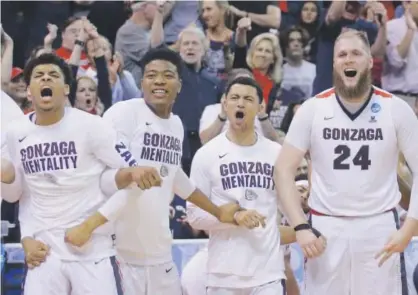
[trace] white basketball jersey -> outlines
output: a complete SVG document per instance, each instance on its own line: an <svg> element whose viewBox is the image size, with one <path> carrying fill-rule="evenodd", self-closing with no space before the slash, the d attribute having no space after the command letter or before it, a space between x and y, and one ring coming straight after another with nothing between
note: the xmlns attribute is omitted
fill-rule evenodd
<svg viewBox="0 0 418 295"><path fill-rule="evenodd" d="M283 254L280 248L280 235L277 220L278 201L273 180L274 164L280 150L280 145L261 136L253 146L239 146L233 143L226 137L226 133L221 133L197 151L194 157L190 177L199 189L208 196L217 206L237 201L243 208L256 210L266 217L266 228L256 228L252 230L241 227L232 226L224 229L210 230L208 272L208 286L219 287L245 288L256 286L276 280L284 278Z"/></svg>
<svg viewBox="0 0 418 295"><path fill-rule="evenodd" d="M334 89L328 90L305 102L299 110L286 138L286 142L305 151L309 150L312 161L312 173L311 178L312 184L309 204L312 209L321 213L336 216L366 216L381 213L396 207L400 199L400 194L397 182L398 140L397 135L397 110L400 103L402 109L404 102L388 93L377 88L373 88L368 101L354 114L349 112L336 95ZM306 127L310 129L309 135L306 131Z"/></svg>

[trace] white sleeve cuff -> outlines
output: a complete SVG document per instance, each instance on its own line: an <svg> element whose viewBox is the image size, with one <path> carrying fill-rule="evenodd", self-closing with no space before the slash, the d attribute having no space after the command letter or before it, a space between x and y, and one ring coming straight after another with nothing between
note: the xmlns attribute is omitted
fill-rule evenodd
<svg viewBox="0 0 418 295"><path fill-rule="evenodd" d="M101 189L103 193L107 196L111 196L115 194L118 190L118 188L116 182L116 175L119 170L120 169L107 169L102 173L100 183Z"/></svg>

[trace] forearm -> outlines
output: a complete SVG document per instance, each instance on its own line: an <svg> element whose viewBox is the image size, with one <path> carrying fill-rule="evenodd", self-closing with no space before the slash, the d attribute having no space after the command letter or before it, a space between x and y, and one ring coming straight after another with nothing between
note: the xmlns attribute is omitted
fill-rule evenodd
<svg viewBox="0 0 418 295"><path fill-rule="evenodd" d="M327 13L326 18L326 23L329 24L336 21L340 20L345 10L346 5L346 1L344 0L338 1L334 0L331 4Z"/></svg>
<svg viewBox="0 0 418 295"><path fill-rule="evenodd" d="M399 188L401 195L401 200L399 204L404 210L408 210L410 201L411 193L411 186L407 183L408 182L404 179L398 174L398 182Z"/></svg>
<svg viewBox="0 0 418 295"><path fill-rule="evenodd" d="M195 205L201 209L209 213L213 216L219 219L220 215L220 208L210 201L208 197L203 194L199 189L196 189L187 199L187 201Z"/></svg>
<svg viewBox="0 0 418 295"><path fill-rule="evenodd" d="M382 57L384 56L386 52L387 38L387 33L386 26L384 25L378 30L378 34L375 41L371 47L371 52L373 57Z"/></svg>
<svg viewBox="0 0 418 295"><path fill-rule="evenodd" d="M163 17L163 14L158 11L156 11L151 28L150 46L153 48L157 47L163 43L164 41Z"/></svg>
<svg viewBox="0 0 418 295"><path fill-rule="evenodd" d="M296 242L296 234L294 230L294 229L289 226L279 226L280 234L280 244L283 245L294 243Z"/></svg>
<svg viewBox="0 0 418 295"><path fill-rule="evenodd" d="M258 25L262 27L274 28L278 29L280 25L280 11L279 9L277 13L262 14L248 13L248 17L252 20L251 21Z"/></svg>
<svg viewBox="0 0 418 295"><path fill-rule="evenodd" d="M283 205L284 213L287 219L292 227L303 223L307 223L307 219L303 212L300 201L300 197L294 181L295 173L291 171L278 171L279 169L275 169L275 181L278 194L280 199L280 203Z"/></svg>
<svg viewBox="0 0 418 295"><path fill-rule="evenodd" d="M204 144L208 142L215 137L220 134L225 124L225 122L220 121L218 117L208 128L204 130L200 133L200 137L202 144Z"/></svg>
<svg viewBox="0 0 418 295"><path fill-rule="evenodd" d="M13 64L13 48L14 46L12 42L10 43L6 43L2 58L1 59L1 74L2 72L1 78L1 82L4 83L9 83L11 79L11 76Z"/></svg>
<svg viewBox="0 0 418 295"><path fill-rule="evenodd" d="M227 223L222 223L215 217L204 211L193 204L187 204L187 220L190 225L193 229L200 230L210 231L211 230L220 230L236 228L236 225L231 224Z"/></svg>
<svg viewBox="0 0 418 295"><path fill-rule="evenodd" d="M274 128L272 125L270 120L269 119L265 119L267 120L260 121L260 123L262 130L264 136L269 139L276 142L279 142L279 137L278 133Z"/></svg>
<svg viewBox="0 0 418 295"><path fill-rule="evenodd" d="M240 47L244 47L247 46L247 32L248 31L244 30L237 29L236 31L235 38L235 42L236 46Z"/></svg>
<svg viewBox="0 0 418 295"><path fill-rule="evenodd" d="M128 187L133 181L131 172L131 168L122 168L120 169L108 169L102 173L100 183L101 189L105 195L110 196L114 195L117 191Z"/></svg>
<svg viewBox="0 0 418 295"><path fill-rule="evenodd" d="M410 29L407 29L407 32L404 37L400 43L396 48L399 55L402 59L406 58L408 54L414 35L414 31Z"/></svg>
<svg viewBox="0 0 418 295"><path fill-rule="evenodd" d="M80 63L81 56L83 49L80 45L76 44L75 44L69 60L68 63L70 65L74 65L78 67L79 67Z"/></svg>

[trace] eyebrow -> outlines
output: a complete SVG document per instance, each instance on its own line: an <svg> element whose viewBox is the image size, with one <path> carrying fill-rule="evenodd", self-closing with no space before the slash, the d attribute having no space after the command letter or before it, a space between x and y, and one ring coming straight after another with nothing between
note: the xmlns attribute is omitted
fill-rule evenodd
<svg viewBox="0 0 418 295"><path fill-rule="evenodd" d="M60 73L58 71L54 70L50 71L47 73L50 75L58 74L59 75ZM35 71L35 74L43 74L46 72L42 71Z"/></svg>
<svg viewBox="0 0 418 295"><path fill-rule="evenodd" d="M147 70L149 71L145 71L145 73L159 73L159 71L155 70ZM173 74L177 73L173 70L165 70L161 72L166 73L168 72Z"/></svg>

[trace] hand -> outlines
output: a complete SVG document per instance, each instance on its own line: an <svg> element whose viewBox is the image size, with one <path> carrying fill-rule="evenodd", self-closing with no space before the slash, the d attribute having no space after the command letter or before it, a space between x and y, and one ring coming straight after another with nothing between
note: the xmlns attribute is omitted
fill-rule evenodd
<svg viewBox="0 0 418 295"><path fill-rule="evenodd" d="M242 11L238 9L232 5L229 5L228 10L231 13L237 16L242 18L247 16L245 15L248 14L244 11Z"/></svg>
<svg viewBox="0 0 418 295"><path fill-rule="evenodd" d="M241 226L247 227L248 229L252 229L261 225L264 229L265 225L265 221L266 217L258 213L257 211L253 210L243 210L245 211L240 211L235 215L235 219L238 225Z"/></svg>
<svg viewBox="0 0 418 295"><path fill-rule="evenodd" d="M113 57L113 62L117 62L119 66L117 70L119 74L123 74L124 62L123 57L120 52L115 52L115 53Z"/></svg>
<svg viewBox="0 0 418 295"><path fill-rule="evenodd" d="M404 251L410 242L412 238L412 235L408 233L401 228L401 229L392 234L388 241L381 251L380 251L376 254L375 259L379 259L379 263L378 264L380 268L394 253L400 253Z"/></svg>
<svg viewBox="0 0 418 295"><path fill-rule="evenodd" d="M24 237L21 242L25 255L25 260L27 265L29 269L32 269L38 266L42 263L45 262L46 258L49 254L50 249L49 246L39 241L29 237Z"/></svg>
<svg viewBox="0 0 418 295"><path fill-rule="evenodd" d="M411 14L409 6L407 8L406 6L405 12L404 14L406 23L408 28L414 31L418 30L417 29L417 25L414 20Z"/></svg>
<svg viewBox="0 0 418 295"><path fill-rule="evenodd" d="M53 42L56 38L57 36L57 32L58 28L56 25L52 24L48 24L47 26L48 32L44 39L44 46L51 46Z"/></svg>
<svg viewBox="0 0 418 295"><path fill-rule="evenodd" d="M387 15L387 11L383 4L377 1L373 2L369 2L370 9L369 9L372 13L373 17L372 18L373 22L375 22L378 26L379 28L386 25L388 19ZM382 16L382 21L380 22L378 18L378 14Z"/></svg>
<svg viewBox="0 0 418 295"><path fill-rule="evenodd" d="M234 216L235 214L240 208L239 204L235 203L228 203L230 204L223 205L219 207L220 213L218 219L219 221L223 223L227 223L236 224L236 222Z"/></svg>
<svg viewBox="0 0 418 295"><path fill-rule="evenodd" d="M296 239L302 250L306 258L313 258L317 257L323 253L326 247L325 239L320 237L319 238L310 230L301 230L296 232Z"/></svg>
<svg viewBox="0 0 418 295"><path fill-rule="evenodd" d="M109 81L112 87L114 86L117 81L118 72L120 67L120 64L117 59L116 60L114 55L113 62L108 66L109 76Z"/></svg>
<svg viewBox="0 0 418 295"><path fill-rule="evenodd" d="M96 27L89 21L86 19L84 19L83 22L84 31L87 33L89 39L94 39L92 40L99 38L100 36L98 32Z"/></svg>
<svg viewBox="0 0 418 295"><path fill-rule="evenodd" d="M244 17L240 19L237 24L237 30L242 31L250 31L251 29L251 19L247 17Z"/></svg>
<svg viewBox="0 0 418 295"><path fill-rule="evenodd" d="M67 230L65 234L65 239L64 237L65 242L77 247L81 247L85 245L89 240L93 232L86 224L82 223L82 224L78 225Z"/></svg>
<svg viewBox="0 0 418 295"><path fill-rule="evenodd" d="M2 158L1 161L1 182L5 184L10 184L14 182L15 178L15 169L13 165L9 160Z"/></svg>
<svg viewBox="0 0 418 295"><path fill-rule="evenodd" d="M163 13L164 11L164 6L166 2L165 0L157 0L156 2L157 6L157 10L159 13Z"/></svg>
<svg viewBox="0 0 418 295"><path fill-rule="evenodd" d="M162 180L158 172L155 168L151 167L134 167L131 172L131 176L132 182L136 183L138 187L142 190L150 189L151 187L160 186L161 186Z"/></svg>

